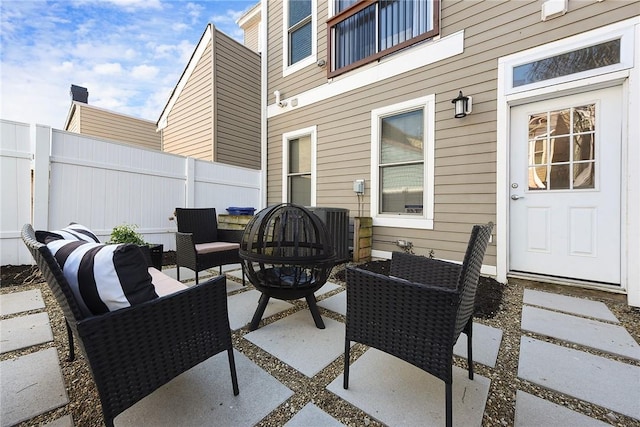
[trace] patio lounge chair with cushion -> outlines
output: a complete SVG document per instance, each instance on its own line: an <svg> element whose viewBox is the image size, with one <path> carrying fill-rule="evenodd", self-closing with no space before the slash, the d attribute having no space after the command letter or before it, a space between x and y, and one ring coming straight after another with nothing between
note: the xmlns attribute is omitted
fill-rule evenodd
<svg viewBox="0 0 640 427"><path fill-rule="evenodd" d="M347 291L346 329L343 388L347 389L349 382L349 366L350 342L355 341L378 349L404 360L433 375L445 382L446 402L446 426L452 426L452 374L453 348L461 332L467 334L469 378L473 380L472 343L472 320L476 291L483 259L493 225L474 225L462 265L399 252L392 253L390 276L385 276L354 267L348 267L346 277Z"/></svg>
<svg viewBox="0 0 640 427"><path fill-rule="evenodd" d="M203 270L219 266L222 275L222 265L241 263L239 252L240 242L242 238L243 230L228 230L218 229L216 208L176 208L175 212L178 230L176 234L176 257L177 277L180 281L180 267L185 267L195 271L196 285L198 281L198 273ZM243 284L245 283L244 269L242 272Z"/></svg>
<svg viewBox="0 0 640 427"><path fill-rule="evenodd" d="M220 276L200 285L188 287L148 265L140 249L134 245L102 245L95 239L66 240L68 235L38 232L38 241L31 225L27 224L22 228L22 238L35 260L65 316L69 343L69 360L74 360L74 336L86 360L97 387L101 402L105 424L111 427L116 416L175 377L216 354L227 350L234 395L239 394L228 316L225 276Z"/></svg>

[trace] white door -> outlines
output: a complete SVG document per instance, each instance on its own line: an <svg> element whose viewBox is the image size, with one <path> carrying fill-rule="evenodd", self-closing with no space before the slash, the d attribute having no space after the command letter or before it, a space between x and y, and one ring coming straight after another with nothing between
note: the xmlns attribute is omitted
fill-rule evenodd
<svg viewBox="0 0 640 427"><path fill-rule="evenodd" d="M620 285L621 259L620 255L621 239L620 195L621 191L621 132L622 96L620 86L518 106L511 109L509 243L509 267L511 271Z"/></svg>

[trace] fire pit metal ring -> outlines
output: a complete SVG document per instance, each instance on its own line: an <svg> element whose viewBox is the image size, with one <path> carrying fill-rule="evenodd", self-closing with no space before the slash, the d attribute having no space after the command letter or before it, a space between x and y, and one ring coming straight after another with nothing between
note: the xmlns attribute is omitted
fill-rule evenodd
<svg viewBox="0 0 640 427"><path fill-rule="evenodd" d="M292 300L304 297L308 304L316 326L321 329L325 327L318 310L314 293L325 284L336 259L330 236L322 221L313 213L301 206L285 203L269 207L257 213L247 225L243 234L239 253L245 273L251 282L262 294L250 325L250 330L255 330L258 326L270 297L283 300Z"/></svg>

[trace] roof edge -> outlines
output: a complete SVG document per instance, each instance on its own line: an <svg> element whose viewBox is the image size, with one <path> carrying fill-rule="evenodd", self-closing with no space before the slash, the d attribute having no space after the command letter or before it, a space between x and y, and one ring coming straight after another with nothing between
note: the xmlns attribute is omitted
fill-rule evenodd
<svg viewBox="0 0 640 427"><path fill-rule="evenodd" d="M167 126L168 116L190 77L194 71L205 50L207 45L212 38L212 35L215 28L212 23L208 23L186 67L173 90L156 123L157 130L162 130Z"/></svg>

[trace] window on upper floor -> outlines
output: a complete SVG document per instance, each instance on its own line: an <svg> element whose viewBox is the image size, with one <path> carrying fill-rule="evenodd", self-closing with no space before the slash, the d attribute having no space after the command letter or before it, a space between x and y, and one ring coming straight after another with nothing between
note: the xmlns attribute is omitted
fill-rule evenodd
<svg viewBox="0 0 640 427"><path fill-rule="evenodd" d="M286 0L284 4L284 27L283 66L285 75L315 62L316 48L316 32L315 28L316 16L316 0Z"/></svg>
<svg viewBox="0 0 640 427"><path fill-rule="evenodd" d="M439 0L333 0L335 16L328 21L328 55L329 61L328 76L332 77L378 59L405 47L435 36L439 33Z"/></svg>

